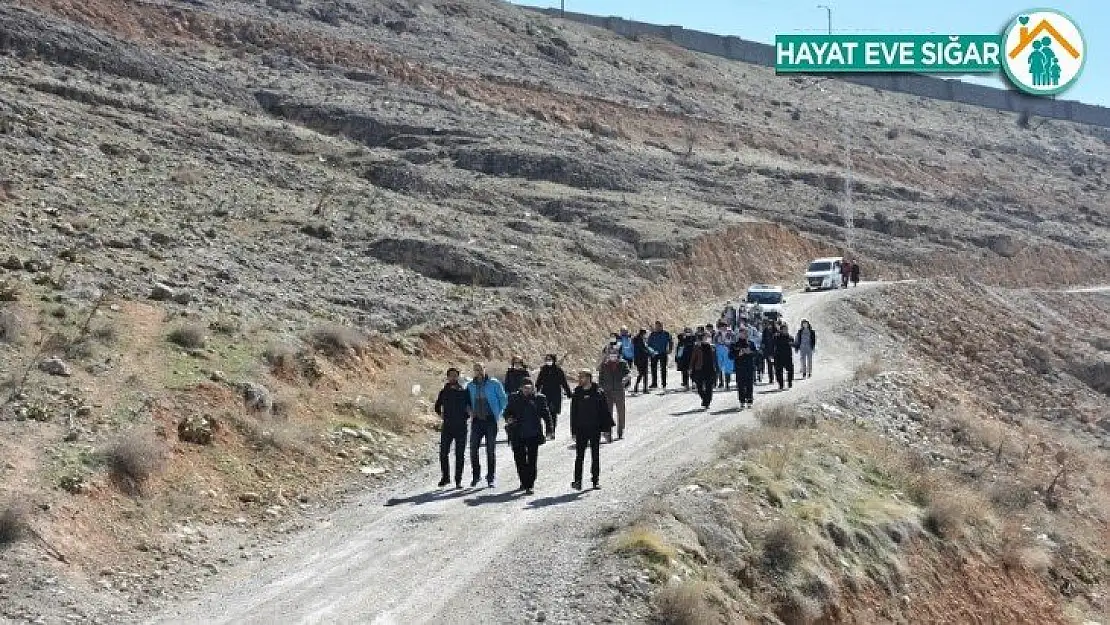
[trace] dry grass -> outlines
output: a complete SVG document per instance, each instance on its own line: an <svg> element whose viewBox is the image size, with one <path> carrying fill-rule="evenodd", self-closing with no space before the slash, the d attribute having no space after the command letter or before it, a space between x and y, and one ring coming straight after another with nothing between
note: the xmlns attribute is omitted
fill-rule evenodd
<svg viewBox="0 0 1110 625"><path fill-rule="evenodd" d="M237 432L256 450L270 449L303 455L309 454L317 437L315 432L308 426L294 422L273 420L247 415L229 415L227 418Z"/></svg>
<svg viewBox="0 0 1110 625"><path fill-rule="evenodd" d="M141 492L144 484L164 467L166 459L164 446L152 433L140 430L134 430L123 434L104 452L105 460L114 481L129 494L136 494Z"/></svg>
<svg viewBox="0 0 1110 625"><path fill-rule="evenodd" d="M811 421L800 414L794 405L790 404L782 404L760 410L756 416L757 420L764 426L771 428L784 429L795 429L809 425L813 425Z"/></svg>
<svg viewBox="0 0 1110 625"><path fill-rule="evenodd" d="M361 354L367 346L367 338L364 333L354 328L337 324L329 324L312 329L306 337L309 344L317 351L332 359L339 359L353 355Z"/></svg>
<svg viewBox="0 0 1110 625"><path fill-rule="evenodd" d="M654 531L642 525L637 525L630 528L616 537L613 547L614 551L620 554L638 556L650 563L657 565L668 565L676 555L675 549L668 544Z"/></svg>
<svg viewBox="0 0 1110 625"><path fill-rule="evenodd" d="M10 545L20 540L23 536L26 530L26 524L27 522L25 509L18 504L14 503L6 503L0 507L0 548Z"/></svg>
<svg viewBox="0 0 1110 625"><path fill-rule="evenodd" d="M1052 564L1052 559L1050 554L1040 547L1011 542L1004 545L1001 555L1001 561L1007 570L1032 572L1041 575L1047 574Z"/></svg>
<svg viewBox="0 0 1110 625"><path fill-rule="evenodd" d="M767 533L763 541L762 558L761 563L767 570L779 572L789 572L804 560L812 545L810 538L799 528L787 522L782 522Z"/></svg>
<svg viewBox="0 0 1110 625"><path fill-rule="evenodd" d="M729 431L722 435L718 445L718 453L720 457L725 458L735 456L745 452L763 448L784 441L784 434L780 431L771 428L761 427L742 427Z"/></svg>
<svg viewBox="0 0 1110 625"><path fill-rule="evenodd" d="M14 344L18 343L22 335L22 325L19 319L13 312L3 310L0 314L0 343Z"/></svg>
<svg viewBox="0 0 1110 625"><path fill-rule="evenodd" d="M988 491L988 498L994 506L1003 511L1014 512L1026 509L1036 501L1037 497L1033 490L1026 485L1016 481L1007 481L994 483Z"/></svg>
<svg viewBox="0 0 1110 625"><path fill-rule="evenodd" d="M977 526L987 524L991 519L990 505L979 493L950 485L947 489L935 493L931 502L925 509L922 519L922 524L925 529L939 537L947 539L959 538L965 534L968 526Z"/></svg>
<svg viewBox="0 0 1110 625"><path fill-rule="evenodd" d="M701 582L687 581L679 583L672 583L659 590L654 599L655 609L652 622L661 625L711 625L718 622L718 615L712 608L705 597L709 591L708 586Z"/></svg>
<svg viewBox="0 0 1110 625"><path fill-rule="evenodd" d="M204 327L196 324L186 324L171 331L167 337L169 341L181 347L188 349L201 349L206 345L207 341L206 331Z"/></svg>
<svg viewBox="0 0 1110 625"><path fill-rule="evenodd" d="M858 382L874 378L886 370L879 356L874 356L866 362L860 364L856 369L853 376L854 381Z"/></svg>

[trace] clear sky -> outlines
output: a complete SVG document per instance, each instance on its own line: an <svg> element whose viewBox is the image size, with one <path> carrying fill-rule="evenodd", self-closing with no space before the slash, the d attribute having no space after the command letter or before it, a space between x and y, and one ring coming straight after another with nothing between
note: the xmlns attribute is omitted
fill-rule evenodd
<svg viewBox="0 0 1110 625"><path fill-rule="evenodd" d="M1076 21L1083 32L1088 52L1086 63L1078 82L1058 98L1110 106L1110 0L1031 0L1027 3L992 0L722 0L566 0L566 10L605 16L615 16L658 24L673 25L772 44L776 34L827 32L827 14L816 6L822 4L831 7L833 31L847 33L919 33L966 34L1000 33L1014 15L1033 8L1042 7L1060 10ZM518 4L558 8L560 0L511 0ZM974 76L973 82L1001 86L1001 80Z"/></svg>

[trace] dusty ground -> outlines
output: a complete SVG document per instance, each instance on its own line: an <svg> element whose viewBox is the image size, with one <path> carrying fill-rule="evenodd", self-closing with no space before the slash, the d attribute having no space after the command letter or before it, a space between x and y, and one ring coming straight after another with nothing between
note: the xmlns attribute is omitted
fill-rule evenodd
<svg viewBox="0 0 1110 625"><path fill-rule="evenodd" d="M852 132L857 246L866 277L952 276L980 282L970 307L942 285L898 292L938 302L923 311L871 302L866 326L927 353L937 346L909 328L916 317L973 314L1010 324L1028 350L992 338L984 352L956 358L960 373L1021 393L1032 378L984 371L987 356L1005 353L1004 370L1043 369L1060 384L1034 385L1035 415L1049 408L1067 435L1099 445L1104 343L1084 343L1083 331L1023 329L1014 315L1061 315L1078 328L1101 309L1092 304L1033 305L1014 311L994 288L1096 284L1110 273L1106 130L936 102L809 78L777 79L766 70L696 55L655 40L631 41L494 2L170 2L21 0L0 6L0 368L5 382L0 420L0 506L12 502L33 532L0 554L0 617L22 621L110 621L206 586L234 561L265 559L272 540L427 457L428 400L444 364L466 358L502 363L513 350L533 360L549 350L581 358L614 324L685 321L754 279L792 283L805 261L843 248L843 133ZM962 393L994 418L1016 415L1011 398L984 396L969 386ZM181 423L217 425L209 444L187 443L177 431Z"/></svg>

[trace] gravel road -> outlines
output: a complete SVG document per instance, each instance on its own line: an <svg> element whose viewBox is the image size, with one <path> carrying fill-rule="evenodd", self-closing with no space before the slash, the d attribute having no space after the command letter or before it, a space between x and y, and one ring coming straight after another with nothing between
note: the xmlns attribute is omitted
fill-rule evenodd
<svg viewBox="0 0 1110 625"><path fill-rule="evenodd" d="M588 574L581 569L599 543L602 528L634 510L664 482L690 463L708 458L720 433L753 420L751 411L738 412L735 392L719 392L709 413L701 412L695 393L676 392L631 398L625 439L602 447L602 490L577 492L570 489L574 455L569 447L565 412L557 439L541 447L536 495L509 492L518 484L508 445L498 444L498 489L437 490L438 463L367 496L356 505L337 511L312 531L294 539L271 559L234 568L211 594L158 617L154 623L236 624L315 623L333 624L575 622L593 621L605 606L590 606L591 598L580 583ZM786 314L792 329L803 316L811 320L820 337L813 378L796 383L793 391L761 393L771 387L757 387L756 407L801 400L850 378L862 355L847 340L823 331L822 315L828 303L849 296L855 290L789 295Z"/></svg>

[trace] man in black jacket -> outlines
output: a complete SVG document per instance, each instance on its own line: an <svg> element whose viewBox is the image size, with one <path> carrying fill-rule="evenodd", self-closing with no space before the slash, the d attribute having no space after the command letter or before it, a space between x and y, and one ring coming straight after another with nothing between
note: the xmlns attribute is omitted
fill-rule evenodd
<svg viewBox="0 0 1110 625"><path fill-rule="evenodd" d="M730 347L730 356L735 363L735 368L740 408L751 407L754 399L754 384L756 376L756 362L763 357L753 349L746 336L741 336L739 340Z"/></svg>
<svg viewBox="0 0 1110 625"><path fill-rule="evenodd" d="M438 487L445 487L450 483L449 456L451 445L455 445L455 467L454 480L457 488L462 488L462 482L469 413L469 393L459 382L460 371L452 366L447 371L447 382L439 393L434 406L435 411L443 420L441 433L440 450L441 480Z"/></svg>
<svg viewBox="0 0 1110 625"><path fill-rule="evenodd" d="M526 379L530 379L530 373L524 362L523 358L516 356L512 356L509 369L506 372L504 379L504 386L506 394L511 395L519 390Z"/></svg>
<svg viewBox="0 0 1110 625"><path fill-rule="evenodd" d="M696 386L703 410L708 410L713 399L714 387L719 371L715 347L712 343L712 336L708 334L699 334L698 342L693 348L690 365L690 375Z"/></svg>
<svg viewBox="0 0 1110 625"><path fill-rule="evenodd" d="M535 385L538 391L544 395L547 399L551 415L551 428L547 433L547 438L553 441L558 418L561 411L562 399L564 394L569 398L572 392L569 386L567 377L563 369L558 365L555 354L548 354L545 359L545 363L541 368L537 376Z"/></svg>
<svg viewBox="0 0 1110 625"><path fill-rule="evenodd" d="M534 494L534 487L537 474L538 448L545 442L545 431L551 431L552 425L547 399L541 394L537 394L532 381L527 379L522 382L521 390L510 396L504 415L507 432L521 484L519 488L529 495Z"/></svg>
<svg viewBox="0 0 1110 625"><path fill-rule="evenodd" d="M591 453L591 473L594 490L599 489L600 461L600 440L603 432L611 431L614 426L611 412L604 393L592 380L592 371L587 369L579 372L578 385L572 394L570 418L571 422L571 434L575 441L576 456L573 481L571 485L575 490L582 490L582 476L585 453L588 446Z"/></svg>
<svg viewBox="0 0 1110 625"><path fill-rule="evenodd" d="M778 328L773 340L775 381L776 380L780 390L784 390L784 371L789 388L792 388L794 373L793 351L794 343L786 324L782 323Z"/></svg>
<svg viewBox="0 0 1110 625"><path fill-rule="evenodd" d="M690 384L689 368L691 356L696 343L696 338L691 328L685 327L678 337L675 360L677 369L681 373L683 390L689 390Z"/></svg>

